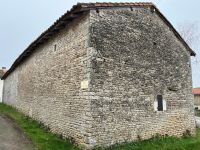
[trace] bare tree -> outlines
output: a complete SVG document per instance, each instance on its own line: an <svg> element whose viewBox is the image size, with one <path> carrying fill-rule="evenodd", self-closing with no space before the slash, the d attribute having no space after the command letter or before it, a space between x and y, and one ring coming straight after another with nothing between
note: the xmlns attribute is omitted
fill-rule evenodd
<svg viewBox="0 0 200 150"><path fill-rule="evenodd" d="M192 58L192 63L200 66L200 44L199 46L200 40L200 31L198 22L185 22L178 26L178 28L179 32L183 38L194 51L196 52L197 56L194 58Z"/></svg>
<svg viewBox="0 0 200 150"><path fill-rule="evenodd" d="M182 23L181 26L180 24L178 28L179 32L183 38L189 45L190 47L194 49L198 49L199 46L200 36L199 26L197 22L190 23L186 22Z"/></svg>
<svg viewBox="0 0 200 150"><path fill-rule="evenodd" d="M192 66L193 84L195 87L200 86L200 69L200 44L199 46L200 40L200 32L199 27L197 22L190 23L184 22L186 23L181 24L178 29L181 35L192 49L197 53L196 57L192 57Z"/></svg>

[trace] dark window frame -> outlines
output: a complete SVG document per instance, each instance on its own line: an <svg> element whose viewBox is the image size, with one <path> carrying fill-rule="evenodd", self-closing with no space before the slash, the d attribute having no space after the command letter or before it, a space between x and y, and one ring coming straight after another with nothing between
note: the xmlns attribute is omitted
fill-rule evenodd
<svg viewBox="0 0 200 150"><path fill-rule="evenodd" d="M57 44L54 44L54 52L58 51L57 50Z"/></svg>
<svg viewBox="0 0 200 150"><path fill-rule="evenodd" d="M157 111L163 111L164 110L163 105L163 96L161 95L157 95Z"/></svg>

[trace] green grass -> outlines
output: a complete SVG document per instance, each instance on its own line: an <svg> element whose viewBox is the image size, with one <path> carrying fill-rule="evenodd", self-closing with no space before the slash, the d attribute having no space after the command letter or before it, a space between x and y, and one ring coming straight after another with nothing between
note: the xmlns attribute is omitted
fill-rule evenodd
<svg viewBox="0 0 200 150"><path fill-rule="evenodd" d="M56 135L49 132L42 125L26 116L10 106L4 104L0 104L0 113L2 113L8 116L13 119L32 141L36 148L40 150L78 150L78 147L72 144L67 140L62 139ZM117 144L113 146L107 148L104 150L200 150L200 129L197 129L197 133L196 137L192 137L188 136L183 138L169 137L160 137L158 136L153 138L149 140L136 142L121 144L119 145ZM97 148L94 150L101 150L104 148Z"/></svg>
<svg viewBox="0 0 200 150"><path fill-rule="evenodd" d="M121 144L117 144L107 148L96 148L96 150L200 150L200 129L197 128L196 131L196 136L191 136L189 132L184 133L183 137L181 138L174 137L170 136L156 136L151 139L142 141L127 143Z"/></svg>
<svg viewBox="0 0 200 150"><path fill-rule="evenodd" d="M125 144L115 145L105 149L106 150L200 150L200 129L197 129L197 136L195 137L175 138L177 137L156 137L149 140L137 142L127 143ZM102 148L98 148L95 150L102 150Z"/></svg>
<svg viewBox="0 0 200 150"><path fill-rule="evenodd" d="M25 133L30 139L35 147L40 150L78 150L78 147L70 143L69 140L65 140L61 138L56 135L51 133L46 130L45 130L44 126L43 126L36 121L31 119L23 114L17 111L17 110L10 106L3 104L0 103L0 113L5 115L8 116L15 121L18 125Z"/></svg>

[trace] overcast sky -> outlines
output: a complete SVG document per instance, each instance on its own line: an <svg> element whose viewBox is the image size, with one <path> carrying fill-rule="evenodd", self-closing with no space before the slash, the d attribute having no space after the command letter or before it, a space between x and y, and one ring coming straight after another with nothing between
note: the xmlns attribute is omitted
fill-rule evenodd
<svg viewBox="0 0 200 150"><path fill-rule="evenodd" d="M9 68L22 51L45 30L57 19L73 6L72 5L76 4L78 1L75 0L0 0L0 67L3 66ZM200 5L200 1L196 0L159 0L153 0L153 1L161 11L174 26L176 28L181 24L185 22L196 22L200 25L200 11L199 7ZM193 87L200 87L200 58L198 55L193 61ZM134 2L134 0L102 0L105 2ZM81 2L101 2L98 0L96 1L92 0L88 1L82 0L78 0ZM200 55L198 47L194 49L198 53L196 54ZM199 61L196 64L196 59ZM143 0L144 2L149 0Z"/></svg>

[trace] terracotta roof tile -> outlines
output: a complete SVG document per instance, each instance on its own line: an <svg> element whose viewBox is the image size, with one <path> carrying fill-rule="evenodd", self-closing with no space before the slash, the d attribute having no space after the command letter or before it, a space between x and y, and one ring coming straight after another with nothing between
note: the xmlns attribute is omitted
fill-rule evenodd
<svg viewBox="0 0 200 150"><path fill-rule="evenodd" d="M128 2L120 3L108 3L104 2L102 3L96 2L98 3L80 3L76 4L82 7L86 7L88 8L95 7L118 7L133 6L150 6L154 5L153 3L149 2L144 2L146 3L142 2L137 2L133 3L129 2L128 4Z"/></svg>
<svg viewBox="0 0 200 150"><path fill-rule="evenodd" d="M200 95L200 88L194 88L192 92L194 93L192 94L196 94Z"/></svg>

